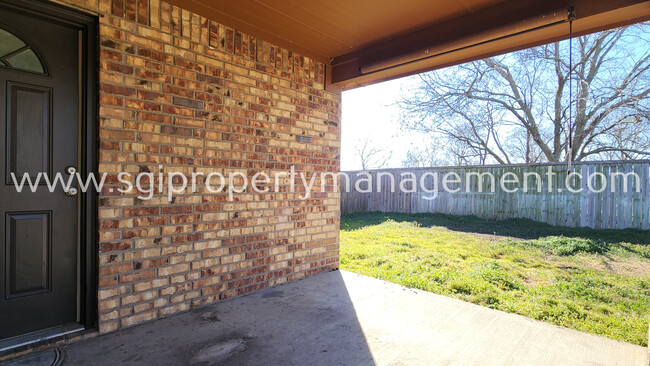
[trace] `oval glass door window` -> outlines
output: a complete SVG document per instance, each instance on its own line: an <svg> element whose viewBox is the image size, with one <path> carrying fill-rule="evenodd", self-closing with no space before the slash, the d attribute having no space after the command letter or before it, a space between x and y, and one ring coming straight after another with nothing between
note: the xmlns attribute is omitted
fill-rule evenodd
<svg viewBox="0 0 650 366"><path fill-rule="evenodd" d="M0 28L0 67L4 67L37 73L45 74L45 69L41 60L31 47L16 36L4 29Z"/></svg>

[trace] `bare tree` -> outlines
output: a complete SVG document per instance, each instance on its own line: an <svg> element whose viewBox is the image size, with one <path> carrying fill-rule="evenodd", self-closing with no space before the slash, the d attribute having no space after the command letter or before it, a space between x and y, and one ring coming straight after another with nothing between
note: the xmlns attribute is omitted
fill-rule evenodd
<svg viewBox="0 0 650 366"><path fill-rule="evenodd" d="M563 41L419 75L419 82L415 88L406 92L399 104L402 110L401 122L404 129L436 135L466 147L462 153L468 155L462 159L472 163L556 162L567 160L570 142L572 160L608 159L636 159L650 156L650 44L646 23L575 38L573 42L573 67L569 70L569 43ZM451 150L450 155L458 159L458 151ZM573 102L569 98L573 86Z"/></svg>
<svg viewBox="0 0 650 366"><path fill-rule="evenodd" d="M385 166L392 156L392 152L377 148L373 146L371 140L368 138L364 138L355 145L356 154L360 160L362 170L379 169Z"/></svg>
<svg viewBox="0 0 650 366"><path fill-rule="evenodd" d="M407 152L406 156L402 162L402 167L431 167L440 166L445 164L445 159L440 158L440 149L438 149L436 143L430 143L421 148L413 145Z"/></svg>
<svg viewBox="0 0 650 366"><path fill-rule="evenodd" d="M545 157L537 144L533 141L531 133L527 130L523 129L517 129L508 135L507 141L505 142L506 148L512 156L514 162L537 163L545 162Z"/></svg>

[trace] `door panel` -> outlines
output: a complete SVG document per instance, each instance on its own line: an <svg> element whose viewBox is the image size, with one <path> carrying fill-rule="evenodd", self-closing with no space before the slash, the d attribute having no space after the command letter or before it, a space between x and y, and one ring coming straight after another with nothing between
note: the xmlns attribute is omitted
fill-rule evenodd
<svg viewBox="0 0 650 366"><path fill-rule="evenodd" d="M39 173L48 174L51 181L58 172L67 180L66 166L79 166L80 72L79 58L80 31L75 27L46 18L35 13L12 8L3 8L0 2L0 41L5 47L0 49L0 73L0 160L6 165L0 172L4 177L0 181L0 241L0 342L30 333L79 323L79 197L66 195L60 186L51 193L43 183L32 193L27 185L18 193L10 176L14 172L19 182L26 171L34 180Z"/></svg>
<svg viewBox="0 0 650 366"><path fill-rule="evenodd" d="M39 172L46 172L51 175L50 163L51 127L51 89L36 86L7 82L7 123L6 144L7 148L6 161L8 183L12 184L10 173L14 172L17 178L22 177L26 171L30 177L35 178Z"/></svg>
<svg viewBox="0 0 650 366"><path fill-rule="evenodd" d="M50 271L51 259L51 245L50 212L36 212L34 213L7 213L5 248L6 258L6 280L5 297L8 299L21 296L26 296L51 291L51 275Z"/></svg>

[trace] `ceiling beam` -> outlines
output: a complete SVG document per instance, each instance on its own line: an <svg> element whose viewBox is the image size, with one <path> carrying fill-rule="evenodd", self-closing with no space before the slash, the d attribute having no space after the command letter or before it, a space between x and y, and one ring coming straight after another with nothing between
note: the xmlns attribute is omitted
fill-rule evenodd
<svg viewBox="0 0 650 366"><path fill-rule="evenodd" d="M483 58L568 38L568 24L558 24L557 19L566 17L569 7L575 7L574 35L580 35L650 19L650 1L632 0L536 0L530 1L508 0L471 14L386 40L332 59L329 78L331 87L350 89L369 84ZM418 55L427 55L424 59L408 59ZM468 46L467 42L476 42L474 46ZM395 65L401 60L406 63ZM487 37L495 41L485 41ZM549 23L544 25L544 18Z"/></svg>

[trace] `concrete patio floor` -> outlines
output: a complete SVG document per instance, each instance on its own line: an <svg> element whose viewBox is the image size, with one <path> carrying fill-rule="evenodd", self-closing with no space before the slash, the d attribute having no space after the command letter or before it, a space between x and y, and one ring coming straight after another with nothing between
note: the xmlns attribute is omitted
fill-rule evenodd
<svg viewBox="0 0 650 366"><path fill-rule="evenodd" d="M193 311L107 335L69 345L64 351L64 365L378 365L602 365L649 366L648 349L536 321L525 317L494 310L430 293L409 289L387 282L343 271L334 271L197 309Z"/></svg>

